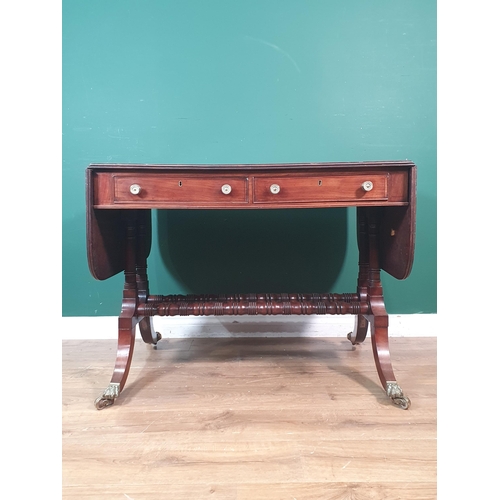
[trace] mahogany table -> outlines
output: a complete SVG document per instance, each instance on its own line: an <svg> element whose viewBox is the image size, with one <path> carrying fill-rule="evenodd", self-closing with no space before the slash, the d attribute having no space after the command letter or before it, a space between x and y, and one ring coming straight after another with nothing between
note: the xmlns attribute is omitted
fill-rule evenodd
<svg viewBox="0 0 500 500"><path fill-rule="evenodd" d="M347 336L354 346L364 341L369 327L376 369L385 392L397 406L407 410L411 402L397 383L391 363L388 336L388 316L384 302L380 273L381 268L400 281L410 274L414 253L416 203L416 165L409 161L382 161L377 162L289 164L199 165L90 164L86 171L87 231L87 252L90 271L97 280L104 280L124 271L124 286L121 312L118 319L118 342L115 366L109 385L94 403L98 410L113 404L125 386L132 358L137 324L144 342L155 345L162 337L152 326L152 316L197 315L246 315L351 314L355 316L353 331ZM324 293L313 294L267 293L223 295L150 295L148 286L147 261L151 246L151 209L266 209L356 207L357 235L359 261L356 292L340 294Z"/></svg>

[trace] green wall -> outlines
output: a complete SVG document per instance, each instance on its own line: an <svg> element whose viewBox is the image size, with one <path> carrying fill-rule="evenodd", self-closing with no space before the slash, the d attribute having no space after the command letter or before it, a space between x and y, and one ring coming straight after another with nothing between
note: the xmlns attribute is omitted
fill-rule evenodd
<svg viewBox="0 0 500 500"><path fill-rule="evenodd" d="M119 314L123 277L117 276L102 282L92 279L86 262L84 172L90 162L161 163L248 163L346 161L412 159L418 166L416 255L412 275L403 282L382 273L388 313L436 313L436 2L424 0L335 1L297 0L217 0L63 1L63 316L102 316ZM153 247L149 263L151 293L355 291L357 260L353 209L274 211L178 211L153 213Z"/></svg>

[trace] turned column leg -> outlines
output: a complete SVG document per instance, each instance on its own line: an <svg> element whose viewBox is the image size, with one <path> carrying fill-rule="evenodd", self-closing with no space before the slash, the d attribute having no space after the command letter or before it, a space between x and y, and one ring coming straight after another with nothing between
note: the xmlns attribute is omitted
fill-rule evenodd
<svg viewBox="0 0 500 500"><path fill-rule="evenodd" d="M126 247L125 282L124 286L121 312L118 321L118 344L115 365L110 383L101 396L96 399L94 404L98 410L111 406L122 391L126 382L131 364L135 341L135 330L139 319L135 316L138 298L137 295L136 272L136 228L135 219L133 216L127 219L127 240Z"/></svg>
<svg viewBox="0 0 500 500"><path fill-rule="evenodd" d="M368 297L371 314L366 316L370 324L372 348L378 375L387 395L391 398L392 402L403 409L408 409L411 403L410 399L406 397L397 382L394 373L390 357L388 329L389 323L388 316L384 302L382 286L380 278L380 274L378 250L378 222L375 217L371 217L368 226L369 256L368 289Z"/></svg>
<svg viewBox="0 0 500 500"><path fill-rule="evenodd" d="M357 238L359 255L358 268L358 273L357 292L361 301L367 301L369 265L368 239L366 217L366 208L358 207L356 212L357 220ZM358 314L355 318L354 328L352 332L347 335L348 340L354 345L360 344L366 339L369 323L364 315Z"/></svg>

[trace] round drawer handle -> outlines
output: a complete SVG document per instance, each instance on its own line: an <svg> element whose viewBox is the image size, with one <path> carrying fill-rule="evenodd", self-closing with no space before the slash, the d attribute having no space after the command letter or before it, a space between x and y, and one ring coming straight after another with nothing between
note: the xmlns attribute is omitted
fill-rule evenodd
<svg viewBox="0 0 500 500"><path fill-rule="evenodd" d="M136 184L132 184L130 187L130 193L134 195L138 195L141 191L141 189L140 185Z"/></svg>
<svg viewBox="0 0 500 500"><path fill-rule="evenodd" d="M371 191L373 188L373 183L370 181L365 181L364 183L363 181L362 187L366 192Z"/></svg>
<svg viewBox="0 0 500 500"><path fill-rule="evenodd" d="M270 187L270 192L273 194L278 194L280 191L280 186L277 184L272 184Z"/></svg>
<svg viewBox="0 0 500 500"><path fill-rule="evenodd" d="M222 193L226 195L230 194L232 190L231 186L228 184L224 184L221 188Z"/></svg>

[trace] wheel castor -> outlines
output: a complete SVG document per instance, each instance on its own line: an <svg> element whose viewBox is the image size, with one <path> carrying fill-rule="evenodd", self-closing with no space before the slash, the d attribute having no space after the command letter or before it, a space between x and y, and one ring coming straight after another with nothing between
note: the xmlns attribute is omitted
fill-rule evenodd
<svg viewBox="0 0 500 500"><path fill-rule="evenodd" d="M103 394L94 401L94 406L95 404L96 409L101 410L110 406L113 405L120 392L120 385L117 383L111 383L106 389Z"/></svg>
<svg viewBox="0 0 500 500"><path fill-rule="evenodd" d="M395 405L405 410L409 409L411 405L411 400L405 396L402 390L399 385L395 382L387 382L386 387L386 392L387 394Z"/></svg>

